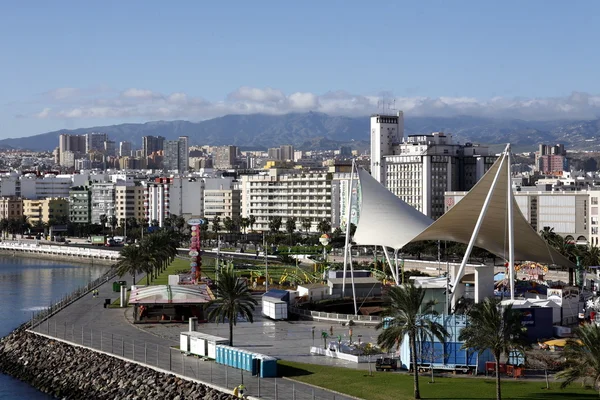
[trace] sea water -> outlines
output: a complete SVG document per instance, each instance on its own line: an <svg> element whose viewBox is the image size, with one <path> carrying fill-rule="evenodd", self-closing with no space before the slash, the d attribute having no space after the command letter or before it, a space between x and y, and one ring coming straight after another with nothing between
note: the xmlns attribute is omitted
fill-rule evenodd
<svg viewBox="0 0 600 400"><path fill-rule="evenodd" d="M34 312L47 307L56 302L65 295L101 276L108 268L104 266L81 264L6 256L0 256L0 336L4 336L31 318ZM27 384L12 378L6 375L0 374L0 399L51 399L52 397L42 393Z"/></svg>

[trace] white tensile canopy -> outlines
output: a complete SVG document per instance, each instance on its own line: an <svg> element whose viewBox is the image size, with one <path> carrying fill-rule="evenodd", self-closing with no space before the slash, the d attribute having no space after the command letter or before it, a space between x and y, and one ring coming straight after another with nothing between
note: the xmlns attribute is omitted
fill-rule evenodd
<svg viewBox="0 0 600 400"><path fill-rule="evenodd" d="M360 206L359 220L352 240L358 245L374 245L383 246L397 250L404 246L430 225L434 222L428 217L393 194L363 169L359 167L358 172L362 200Z"/></svg>
<svg viewBox="0 0 600 400"><path fill-rule="evenodd" d="M475 239L475 246L485 249L501 257L508 259L509 252L508 217L509 158L505 152L470 191L455 205L426 229L414 237L411 242L426 240L444 240L458 242L467 244L472 236L486 198L495 178L497 182L491 195L489 205ZM531 226L520 211L511 190L510 197L513 204L513 220L515 236L514 251L514 259L524 261L534 261L542 263L566 266L575 266L572 262L548 245L542 238Z"/></svg>

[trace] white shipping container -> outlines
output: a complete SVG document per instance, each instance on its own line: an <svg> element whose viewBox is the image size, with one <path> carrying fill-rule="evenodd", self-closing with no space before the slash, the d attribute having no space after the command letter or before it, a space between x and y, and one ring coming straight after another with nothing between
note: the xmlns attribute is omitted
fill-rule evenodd
<svg viewBox="0 0 600 400"><path fill-rule="evenodd" d="M190 353L197 355L204 355L204 351L203 347L204 341L203 341L199 338L195 337L191 337L190 340Z"/></svg>
<svg viewBox="0 0 600 400"><path fill-rule="evenodd" d="M272 319L277 320L284 320L288 318L288 306L286 302L281 300L269 297L262 297L262 314Z"/></svg>
<svg viewBox="0 0 600 400"><path fill-rule="evenodd" d="M180 350L186 352L190 351L189 346L190 339L189 335L185 334L181 333L183 334L180 334Z"/></svg>

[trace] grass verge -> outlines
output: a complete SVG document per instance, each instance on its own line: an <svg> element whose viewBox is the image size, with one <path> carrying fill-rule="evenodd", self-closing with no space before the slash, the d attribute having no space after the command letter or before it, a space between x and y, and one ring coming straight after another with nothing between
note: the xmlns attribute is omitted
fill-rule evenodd
<svg viewBox="0 0 600 400"><path fill-rule="evenodd" d="M412 375L404 373L378 372L374 371L372 376L368 376L368 371L284 361L278 361L280 375L302 382L318 386L368 400L413 399L413 386ZM427 375L422 375L419 380L422 399L495 399L495 380L478 378L447 378L435 377L435 384L428 384L431 378ZM551 389L546 391L544 382L540 381L516 380L508 378L502 381L502 399L598 399L598 392L575 385L565 389L560 389L560 384L556 382L551 382Z"/></svg>

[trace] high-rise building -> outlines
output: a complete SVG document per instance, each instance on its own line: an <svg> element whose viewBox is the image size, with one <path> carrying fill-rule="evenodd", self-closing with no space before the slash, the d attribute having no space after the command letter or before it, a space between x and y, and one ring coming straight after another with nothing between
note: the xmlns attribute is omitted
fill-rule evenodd
<svg viewBox="0 0 600 400"><path fill-rule="evenodd" d="M168 140L164 142L163 159L163 166L164 170L169 171L173 171L178 169L179 161L179 142L172 140Z"/></svg>
<svg viewBox="0 0 600 400"><path fill-rule="evenodd" d="M165 138L161 136L144 136L143 139L142 148L143 152L143 156L146 157L150 156L154 152L162 151L164 148L164 144Z"/></svg>
<svg viewBox="0 0 600 400"><path fill-rule="evenodd" d="M104 142L108 141L108 135L104 133L89 133L85 135L86 147L85 152L87 153L98 152L103 153L105 150Z"/></svg>
<svg viewBox="0 0 600 400"><path fill-rule="evenodd" d="M116 152L116 148L115 143L116 142L108 140L104 142L104 154L108 156L115 156Z"/></svg>
<svg viewBox="0 0 600 400"><path fill-rule="evenodd" d="M86 152L86 135L79 135L61 134L59 137L59 165L69 167L73 167L75 159Z"/></svg>
<svg viewBox="0 0 600 400"><path fill-rule="evenodd" d="M178 171L181 173L187 172L189 169L189 136L181 136L178 138L179 146L179 150Z"/></svg>
<svg viewBox="0 0 600 400"><path fill-rule="evenodd" d="M204 215L203 205L204 189L204 180L197 178L177 177L165 178L156 178L156 179L147 183L144 189L144 211L146 221L150 224L156 223L162 227L166 218L173 214L176 215L182 215L188 218L198 218Z"/></svg>
<svg viewBox="0 0 600 400"><path fill-rule="evenodd" d="M563 144L558 144L554 146L542 144L539 145L539 150L535 155L535 168L543 174L552 175L561 175L565 171L569 171L569 164L566 151Z"/></svg>
<svg viewBox="0 0 600 400"><path fill-rule="evenodd" d="M121 141L119 144L119 156L122 157L128 157L132 156L132 145L130 141Z"/></svg>
<svg viewBox="0 0 600 400"><path fill-rule="evenodd" d="M404 121L403 112L399 111L396 116L390 115L371 115L371 155L371 175L379 182L385 185L385 164L384 156L393 154L393 146L402 142L404 137Z"/></svg>
<svg viewBox="0 0 600 400"><path fill-rule="evenodd" d="M230 169L235 167L237 154L237 146L222 146L214 148L213 163L214 168L219 169Z"/></svg>
<svg viewBox="0 0 600 400"><path fill-rule="evenodd" d="M269 148L268 151L268 159L273 160L281 160L281 148Z"/></svg>
<svg viewBox="0 0 600 400"><path fill-rule="evenodd" d="M176 170L180 173L188 172L189 157L188 136L183 136L176 140L169 140L164 142L163 166L165 170Z"/></svg>
<svg viewBox="0 0 600 400"><path fill-rule="evenodd" d="M283 145L281 146L280 147L280 152L279 157L280 155L280 160L285 161L293 161L294 159L294 147L291 145Z"/></svg>

